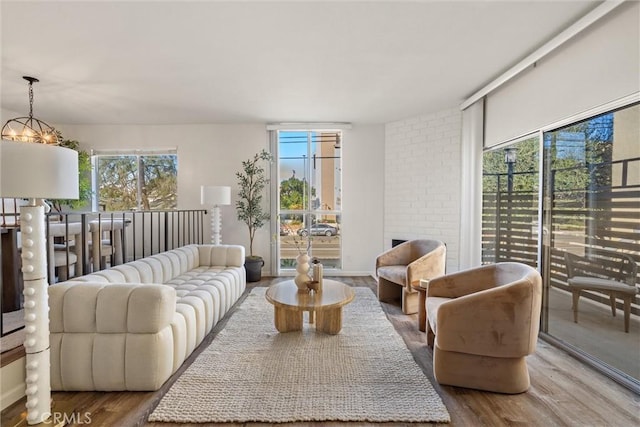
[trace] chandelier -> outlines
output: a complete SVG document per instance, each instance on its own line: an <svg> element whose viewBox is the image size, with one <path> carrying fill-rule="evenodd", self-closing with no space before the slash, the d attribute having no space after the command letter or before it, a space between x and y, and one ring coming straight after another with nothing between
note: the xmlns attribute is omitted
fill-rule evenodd
<svg viewBox="0 0 640 427"><path fill-rule="evenodd" d="M18 117L7 121L3 127L1 133L2 139L25 142L31 142L54 145L59 144L59 140L55 129L46 123L38 119L33 117L33 84L40 81L36 78L27 76L22 77L28 82L29 90L29 117Z"/></svg>

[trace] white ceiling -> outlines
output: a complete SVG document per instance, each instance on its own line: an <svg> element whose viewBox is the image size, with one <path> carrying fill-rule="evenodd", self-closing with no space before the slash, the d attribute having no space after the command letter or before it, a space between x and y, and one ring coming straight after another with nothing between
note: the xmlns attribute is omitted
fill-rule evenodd
<svg viewBox="0 0 640 427"><path fill-rule="evenodd" d="M456 106L460 102L600 3L592 1L358 1L303 2L239 1L96 1L71 2L50 0L41 2L3 1L0 6L2 29L1 108L26 114L28 110L27 84L20 76L31 75L41 79L35 86L34 116L56 124L177 124L242 122L343 121L358 123L382 123Z"/></svg>

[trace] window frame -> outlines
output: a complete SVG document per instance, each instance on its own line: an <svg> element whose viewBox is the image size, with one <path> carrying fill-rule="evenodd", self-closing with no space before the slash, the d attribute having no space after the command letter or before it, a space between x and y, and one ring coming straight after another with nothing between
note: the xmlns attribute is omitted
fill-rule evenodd
<svg viewBox="0 0 640 427"><path fill-rule="evenodd" d="M136 176L138 177L140 173L139 166L139 158L146 156L174 156L176 167L176 181L178 177L178 162L179 164L177 148L167 148L165 149L152 149L148 150L134 149L102 150L91 150L91 164L92 168L91 179L91 184L93 192L91 200L91 207L94 212L101 211L100 206L100 196L98 163L100 157L135 157L137 165ZM142 196L141 180L137 179L136 208L132 210L142 211ZM171 209L177 209L177 197L176 204ZM164 209L150 209L151 211L162 210Z"/></svg>

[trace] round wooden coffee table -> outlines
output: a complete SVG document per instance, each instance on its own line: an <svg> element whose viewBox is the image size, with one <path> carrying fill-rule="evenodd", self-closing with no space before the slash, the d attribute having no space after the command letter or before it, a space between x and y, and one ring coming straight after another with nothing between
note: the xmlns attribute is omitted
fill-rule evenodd
<svg viewBox="0 0 640 427"><path fill-rule="evenodd" d="M342 327L342 307L354 299L355 294L352 288L338 281L323 279L323 292L313 292L299 291L293 280L280 282L269 287L266 292L266 298L274 307L274 319L276 328L280 333L302 330L303 322L303 311L309 311L309 322L313 324L315 316L316 331L332 334L338 334Z"/></svg>

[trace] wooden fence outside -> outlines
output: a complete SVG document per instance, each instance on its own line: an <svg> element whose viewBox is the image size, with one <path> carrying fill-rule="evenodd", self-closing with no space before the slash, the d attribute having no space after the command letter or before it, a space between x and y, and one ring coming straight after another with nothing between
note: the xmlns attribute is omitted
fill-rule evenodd
<svg viewBox="0 0 640 427"><path fill-rule="evenodd" d="M565 250L585 257L592 251L607 250L627 254L640 264L640 183L636 172L640 165L640 157L619 161L552 171L548 183L548 194L549 206L545 208L550 216L550 229L545 228L544 239L548 246L549 260L543 260L548 269L547 284L562 289L567 289L567 274L564 256ZM539 240L538 236L539 218L539 191L505 191L500 184L508 179L507 174L486 174L485 179L496 179L495 186L499 191L483 194L483 209L482 260L483 264L505 261L516 261L538 267ZM609 185L595 185L591 182L584 188L556 188L556 173L588 173L595 176L594 172L607 168L611 177ZM615 277L615 264L594 266L594 275ZM585 292L585 297L608 304L608 296L595 292ZM632 305L632 312L640 315L639 299L637 295ZM640 281L637 276L636 287Z"/></svg>

